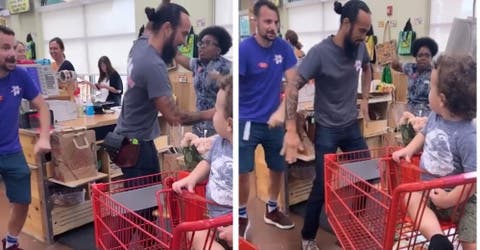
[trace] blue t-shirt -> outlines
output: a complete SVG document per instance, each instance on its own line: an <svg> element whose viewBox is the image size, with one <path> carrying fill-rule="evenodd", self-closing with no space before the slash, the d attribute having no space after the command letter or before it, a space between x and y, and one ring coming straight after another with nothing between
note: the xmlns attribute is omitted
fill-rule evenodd
<svg viewBox="0 0 480 250"><path fill-rule="evenodd" d="M209 177L206 189L206 198L222 206L210 205L208 207L210 219L232 212L233 200L233 161L232 159L233 155L232 144L227 140L218 135L217 134L206 160L210 165L210 170Z"/></svg>
<svg viewBox="0 0 480 250"><path fill-rule="evenodd" d="M292 49L289 44L280 38L276 38L270 47L266 48L260 46L253 35L240 43L239 51L239 121L250 121L266 123L271 115L278 107L280 103L280 97L282 86L282 78L285 71L295 66L297 61Z"/></svg>
<svg viewBox="0 0 480 250"><path fill-rule="evenodd" d="M425 143L423 148L423 152L421 156L420 166L430 174L422 174L422 179L427 180L439 177L454 175L466 172L471 172L476 171L476 128L471 121L449 121L444 119L439 115L431 111L425 126L421 132L425 137Z"/></svg>
<svg viewBox="0 0 480 250"><path fill-rule="evenodd" d="M19 109L22 98L29 100L32 100L40 94L39 90L24 68L16 67L16 69L12 71L5 77L0 79L0 155L4 155L8 154L17 153L22 151L21 145L19 141L18 128L19 130Z"/></svg>

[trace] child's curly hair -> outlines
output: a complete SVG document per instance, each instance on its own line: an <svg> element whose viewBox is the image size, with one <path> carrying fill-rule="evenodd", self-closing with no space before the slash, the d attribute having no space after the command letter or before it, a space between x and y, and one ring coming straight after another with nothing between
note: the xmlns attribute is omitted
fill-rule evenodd
<svg viewBox="0 0 480 250"><path fill-rule="evenodd" d="M225 76L221 76L218 81L218 84L220 88L226 92L225 106L224 110L225 118L233 118L233 95L232 97L233 79L232 74L230 74Z"/></svg>
<svg viewBox="0 0 480 250"><path fill-rule="evenodd" d="M467 120L471 120L476 117L476 63L472 57L468 55L441 55L434 66L438 71L438 92L444 94L446 101L446 107L450 112Z"/></svg>

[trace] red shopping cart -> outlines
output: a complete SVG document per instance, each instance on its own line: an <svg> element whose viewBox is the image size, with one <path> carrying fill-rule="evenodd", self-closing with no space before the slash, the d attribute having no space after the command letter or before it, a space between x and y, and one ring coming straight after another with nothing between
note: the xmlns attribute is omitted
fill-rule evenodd
<svg viewBox="0 0 480 250"><path fill-rule="evenodd" d="M363 151L325 155L325 201L328 219L339 241L344 249L421 249L427 247L428 241L418 232L423 213L429 202L428 196L431 191L438 188L449 188L463 185L462 193L469 194L473 192L473 185L466 185L476 183L476 173L468 173L435 179L430 181L421 181L420 177L423 173L418 166L419 157L414 157L411 164L404 161L398 163L394 162L390 156L397 148L388 147ZM456 206L450 209L454 211L447 217L441 219L441 225L444 232L454 244L458 246L456 224L463 211L466 203L459 200ZM412 219L408 214L406 208L410 205L414 194L421 195L420 204L414 208L415 214Z"/></svg>
<svg viewBox="0 0 480 250"><path fill-rule="evenodd" d="M242 237L240 237L239 240L239 250L256 250L260 249L258 248L251 243L247 241L247 240Z"/></svg>
<svg viewBox="0 0 480 250"><path fill-rule="evenodd" d="M165 173L118 181L92 185L92 198L94 213L95 235L97 249L130 249L191 249L192 241L200 237L195 237L196 232L209 231L208 237L202 238L205 242L202 249L209 249L212 245L218 227L232 225L232 214L210 219L206 215L207 204L212 203L201 196L185 192L181 194L177 194L171 190L171 183L186 175L178 172L163 172ZM205 191L204 186L197 186L196 191L203 195Z"/></svg>

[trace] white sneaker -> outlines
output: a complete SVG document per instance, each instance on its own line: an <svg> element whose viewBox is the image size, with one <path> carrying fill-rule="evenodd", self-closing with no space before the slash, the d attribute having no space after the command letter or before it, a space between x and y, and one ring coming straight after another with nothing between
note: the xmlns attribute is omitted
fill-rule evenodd
<svg viewBox="0 0 480 250"><path fill-rule="evenodd" d="M302 250L320 250L320 249L317 245L316 241L314 240L302 240Z"/></svg>

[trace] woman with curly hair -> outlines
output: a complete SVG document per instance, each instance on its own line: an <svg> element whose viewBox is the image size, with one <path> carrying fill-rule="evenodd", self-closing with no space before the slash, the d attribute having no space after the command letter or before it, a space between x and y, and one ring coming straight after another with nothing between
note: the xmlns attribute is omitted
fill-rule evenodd
<svg viewBox="0 0 480 250"><path fill-rule="evenodd" d="M232 62L221 56L228 52L232 45L232 39L227 30L219 26L209 26L200 32L197 43L198 49L198 58L189 58L183 55L178 52L175 58L176 62L185 68L193 72L195 93L196 93L196 107L197 111L211 111L211 116L213 119L216 96L219 89L217 85L217 81L218 75L225 75L230 74ZM193 125L192 132L199 136L212 136L215 132L212 121L208 120L197 123Z"/></svg>
<svg viewBox="0 0 480 250"><path fill-rule="evenodd" d="M428 116L430 109L428 99L428 95L430 88L430 77L432 70L432 58L438 53L438 45L434 40L428 37L424 37L414 40L412 48L412 53L416 60L416 63L406 63L402 65L398 60L392 62L392 68L398 71L404 72L408 77L408 111L417 116Z"/></svg>

